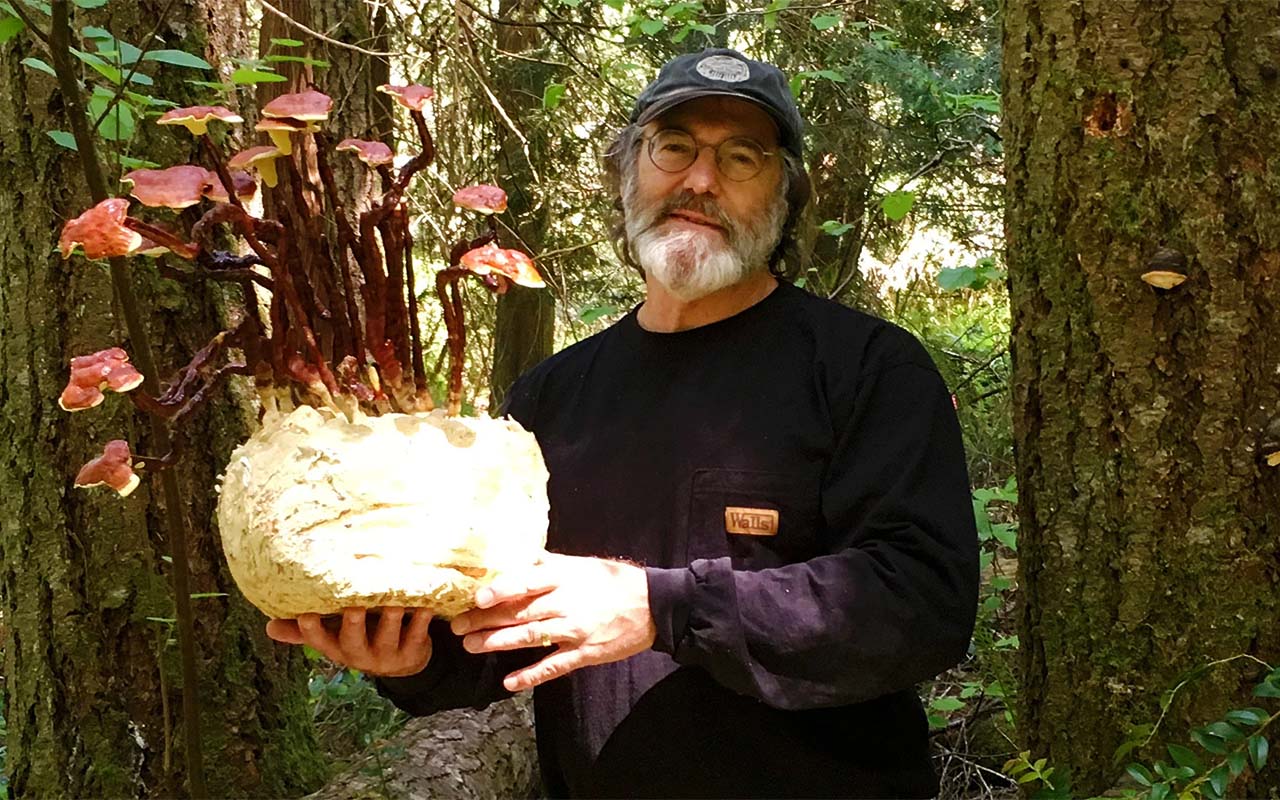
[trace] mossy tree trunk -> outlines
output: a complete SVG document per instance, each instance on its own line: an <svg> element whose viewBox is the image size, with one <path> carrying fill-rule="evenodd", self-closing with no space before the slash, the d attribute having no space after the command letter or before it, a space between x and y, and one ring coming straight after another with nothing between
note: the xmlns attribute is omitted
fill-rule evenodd
<svg viewBox="0 0 1280 800"><path fill-rule="evenodd" d="M1280 665L1280 471L1260 460L1264 430L1280 413L1280 207L1280 4L1274 0L1182 2L1007 0L1004 7L1004 141L1007 163L1007 247L1014 329L1014 421L1021 505L1022 689L1018 724L1025 749L1074 775L1073 793L1082 796L1109 788L1123 772L1112 757L1131 727L1158 719L1160 697L1183 672L1213 660L1244 653ZM1260 668L1243 660L1212 672L1176 700L1154 741L1190 744L1187 728L1220 718L1229 709L1261 704L1249 694ZM1186 283L1167 292L1140 279L1153 260L1185 265ZM1272 765L1253 786L1232 786L1232 796L1262 796L1280 786L1280 770ZM1169 760L1153 746L1141 755Z"/></svg>
<svg viewBox="0 0 1280 800"><path fill-rule="evenodd" d="M19 64L26 55L49 59L27 33L0 47L0 340L0 574L4 636L8 771L14 795L30 797L118 797L179 796L185 792L180 713L180 674L170 618L174 617L160 491L147 479L126 501L105 490L73 490L75 472L112 438L128 439L134 452L153 455L147 425L124 398L112 395L98 408L72 416L56 405L73 356L116 345L129 348L104 262L61 261L54 249L62 223L91 204L75 154L55 146L45 131L67 128L65 106L52 77ZM216 477L233 447L246 436L253 416L230 390L197 415L178 473L186 504L193 592L212 595L194 602L207 785L214 796L285 796L319 784L323 770L311 732L301 656L266 639L261 614L238 598L222 557L212 517ZM218 65L245 48L244 4L146 0L75 15L72 24L105 26L122 39L139 45L154 30L160 40L150 47L188 50ZM161 280L151 261L133 259L130 276L145 308L158 362L167 370L180 366L227 321L223 292ZM167 166L197 159L192 142L143 121L133 151ZM184 104L199 99L185 80L198 74L161 66L152 94ZM109 165L109 183L116 185L120 169Z"/></svg>

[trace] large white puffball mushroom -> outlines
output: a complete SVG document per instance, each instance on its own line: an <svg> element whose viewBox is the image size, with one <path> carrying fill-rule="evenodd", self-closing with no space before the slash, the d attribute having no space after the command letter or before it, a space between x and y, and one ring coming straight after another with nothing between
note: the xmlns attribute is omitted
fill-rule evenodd
<svg viewBox="0 0 1280 800"><path fill-rule="evenodd" d="M353 422L336 413L301 405L287 415L269 413L260 429L233 453L220 489L218 519L225 552L234 579L248 600L272 618L294 618L303 613L335 614L348 606L372 608L383 606L424 607L448 619L474 606L474 592L502 571L531 565L544 551L548 522L547 471L534 436L512 420L447 417L442 413L362 417Z"/></svg>

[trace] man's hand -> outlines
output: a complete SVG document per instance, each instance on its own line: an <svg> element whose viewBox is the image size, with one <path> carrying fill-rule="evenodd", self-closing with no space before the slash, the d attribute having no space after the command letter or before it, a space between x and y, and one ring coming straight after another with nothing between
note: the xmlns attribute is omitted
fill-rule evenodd
<svg viewBox="0 0 1280 800"><path fill-rule="evenodd" d="M540 563L524 572L502 575L477 593L477 608L452 620L453 633L464 635L463 644L468 652L481 653L557 644L558 650L530 666L506 676L504 686L509 692L523 690L562 676L580 667L617 661L651 648L657 634L649 607L647 578L642 568L626 563L596 558L546 554Z"/></svg>
<svg viewBox="0 0 1280 800"><path fill-rule="evenodd" d="M366 626L366 609L350 608L344 610L340 629L335 632L327 629L318 614L304 614L295 620L275 619L268 621L266 633L274 640L290 644L307 644L335 663L354 668L371 675L389 677L415 674L425 668L431 655L431 644L428 631L431 615L424 610L415 610L409 623L402 627L405 608L388 607L381 609L380 617L371 630Z"/></svg>

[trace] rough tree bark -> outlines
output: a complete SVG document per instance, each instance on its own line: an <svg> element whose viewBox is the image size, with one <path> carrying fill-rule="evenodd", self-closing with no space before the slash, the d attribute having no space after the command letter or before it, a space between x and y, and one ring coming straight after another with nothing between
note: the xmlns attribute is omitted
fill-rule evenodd
<svg viewBox="0 0 1280 800"><path fill-rule="evenodd" d="M537 290L514 286L497 301L492 370L490 384L490 409L496 413L511 385L519 375L550 355L553 349L555 297L550 288ZM541 250L549 212L544 198L538 196L529 158L538 159L538 138L546 135L531 125L524 125L528 148L495 115L493 120L500 143L499 182L509 194L509 219L516 220L516 233L535 260ZM494 63L493 87L508 115L518 122L533 119L540 108L548 74L546 66L511 58ZM496 25L496 41L499 51L516 53L533 50L540 44L539 28L508 25ZM540 4L527 0L501 0L498 14L499 18L517 20L532 19ZM554 165L542 164L539 169L554 170Z"/></svg>
<svg viewBox="0 0 1280 800"><path fill-rule="evenodd" d="M3 599L8 771L16 797L177 796L183 792L179 670L167 623L148 621L173 617L158 496L147 481L124 502L109 492L72 490L74 473L111 438L127 438L135 452L148 453L147 427L128 402L116 396L89 413L70 415L56 405L72 356L128 342L115 318L111 284L104 266L76 256L63 263L53 249L63 222L89 205L84 179L74 155L54 145L44 131L68 128L53 78L19 64L23 56L45 57L26 33L0 48L0 254L0 441L0 587ZM322 776L306 709L302 659L266 640L258 613L235 597L211 521L216 477L230 451L247 433L245 408L228 392L199 416L179 473L186 498L193 592L218 594L195 602L206 776L215 795L285 795L316 785ZM110 15L80 12L74 24L106 26L125 41L140 42L156 27L154 48L188 49L219 65L226 55L243 51L244 4L153 2L113 5ZM160 280L153 266L139 258L131 268L161 365L179 366L225 322L223 293ZM136 151L167 165L194 158L192 143L142 122ZM196 100L177 69L162 69L153 93L179 102Z"/></svg>
<svg viewBox="0 0 1280 800"><path fill-rule="evenodd" d="M1280 4L1273 0L1147 3L1136 0L1007 0L1004 7L1004 140L1007 162L1007 251L1014 321L1014 421L1021 505L1022 679L1019 726L1026 749L1075 774L1074 794L1102 792L1124 771L1111 761L1129 726L1157 720L1159 698L1183 671L1240 652L1280 664L1279 471L1259 459L1265 429L1280 413L1280 316L1280 216L1274 201L1280 186ZM1258 666L1241 662L1211 674L1173 705L1156 742L1188 742L1187 727L1220 718L1227 709L1258 704L1249 694ZM1154 289L1139 278L1155 261L1182 266L1188 282L1170 291ZM1232 786L1231 796L1261 796L1280 787L1280 771L1273 766L1252 786Z"/></svg>

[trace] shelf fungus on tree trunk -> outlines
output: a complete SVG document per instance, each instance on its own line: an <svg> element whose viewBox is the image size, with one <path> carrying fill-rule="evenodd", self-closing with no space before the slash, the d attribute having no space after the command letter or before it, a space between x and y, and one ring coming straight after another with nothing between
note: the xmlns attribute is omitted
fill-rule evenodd
<svg viewBox="0 0 1280 800"><path fill-rule="evenodd" d="M127 391L137 407L166 421L174 444L160 457L131 454L127 443L117 439L81 473L76 485L106 484L126 495L144 473L173 466L185 447L184 424L231 375L251 376L262 406L261 428L234 452L219 489L218 518L230 570L247 598L272 617L337 612L346 607L410 606L449 618L472 606L476 589L504 570L534 563L543 551L548 521L547 472L535 438L514 421L460 417L465 331L459 282L469 275L497 294L513 283L541 287L542 281L527 254L501 248L493 215L505 208L506 194L496 186L459 189L454 202L486 216L486 232L452 245L450 266L435 279L449 333L450 377L446 410L432 410L420 340L411 230L402 197L413 176L431 163L435 149L422 110L434 93L425 86L383 88L410 111L421 150L396 170L386 144L346 139L336 148L320 128L333 103L314 88L271 101L259 126L276 144L253 146L225 161L206 129L208 121L241 121L221 107L174 109L159 122L185 127L200 139L211 168L189 165L129 173L133 195L158 215L185 208L189 237L164 220L132 218L126 198L110 198L66 225L59 245L65 258L79 245L88 258L159 253L160 273L182 281L213 280L240 284L246 311L238 325L217 335L153 397L142 389L124 350L115 347L75 360L61 403L70 412L102 403L102 390ZM381 175L383 194L357 215L341 204L329 160L334 151L350 151ZM256 219L242 204L257 189L250 175L237 169L254 169L272 192L280 219ZM299 164L293 136L312 136L320 187ZM246 243L240 253L212 250L210 232L226 225ZM258 312L257 291L271 295L267 319ZM192 263L182 269L163 262L166 253Z"/></svg>

